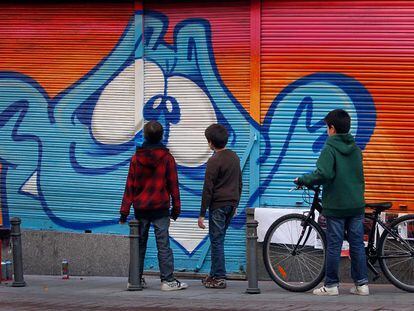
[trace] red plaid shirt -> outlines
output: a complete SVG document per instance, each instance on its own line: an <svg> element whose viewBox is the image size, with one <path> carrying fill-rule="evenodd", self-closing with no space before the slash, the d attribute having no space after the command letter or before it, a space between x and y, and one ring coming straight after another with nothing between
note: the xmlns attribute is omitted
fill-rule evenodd
<svg viewBox="0 0 414 311"><path fill-rule="evenodd" d="M142 211L157 211L168 210L170 207L170 198L171 196L173 206L172 215L178 217L181 207L176 163L174 158L166 147L156 146L153 148L141 148L137 150L131 160L125 189L120 212L123 215L128 216L130 211L131 203L135 210Z"/></svg>

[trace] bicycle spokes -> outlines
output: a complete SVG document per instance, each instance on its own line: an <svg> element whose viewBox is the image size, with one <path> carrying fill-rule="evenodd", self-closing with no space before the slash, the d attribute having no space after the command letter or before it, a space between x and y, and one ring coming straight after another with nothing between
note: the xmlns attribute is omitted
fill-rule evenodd
<svg viewBox="0 0 414 311"><path fill-rule="evenodd" d="M301 291L302 288L306 288L310 285L320 281L325 261L325 254L324 243L318 243L318 240L324 239L322 231L315 228L317 224L305 221L305 216L301 215L284 219L275 225L271 233L267 235L266 246L267 267L276 282L280 285L292 290ZM316 246L321 245L321 247Z"/></svg>
<svg viewBox="0 0 414 311"><path fill-rule="evenodd" d="M407 215L396 220L390 229L385 231L380 242L380 254L379 259L385 275L393 284L402 289L409 291L414 291L414 215Z"/></svg>

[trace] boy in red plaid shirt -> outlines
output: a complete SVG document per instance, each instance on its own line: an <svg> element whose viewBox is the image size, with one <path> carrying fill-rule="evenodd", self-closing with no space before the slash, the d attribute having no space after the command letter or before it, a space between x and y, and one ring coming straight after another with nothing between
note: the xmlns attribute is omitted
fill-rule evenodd
<svg viewBox="0 0 414 311"><path fill-rule="evenodd" d="M156 239L161 282L161 290L166 291L185 289L188 285L175 279L173 274L174 268L173 254L169 242L169 233L170 217L175 220L179 217L181 207L177 171L175 159L168 150L161 142L163 135L163 127L159 122L149 121L144 127L144 137L145 141L141 148L138 148L131 160L124 194L120 211L120 224L125 223L129 214L131 205L134 207L135 218L139 220L140 240L140 261L139 272L142 277L149 230L152 222ZM172 202L171 217L169 210ZM142 283L145 287L145 282L142 278Z"/></svg>

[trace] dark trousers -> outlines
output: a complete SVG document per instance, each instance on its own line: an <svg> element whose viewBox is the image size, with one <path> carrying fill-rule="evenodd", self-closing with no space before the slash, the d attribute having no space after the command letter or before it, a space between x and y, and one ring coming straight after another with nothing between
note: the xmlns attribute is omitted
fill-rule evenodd
<svg viewBox="0 0 414 311"><path fill-rule="evenodd" d="M139 249L140 263L139 270L140 276L142 276L144 267L144 263L150 226L152 222L153 224L157 247L158 253L158 260L159 264L160 276L161 281L171 281L175 279L173 274L174 268L174 261L172 249L170 248L169 233L170 220L169 216L159 218L155 219L151 219L141 218L139 221L140 239L139 244L140 248Z"/></svg>
<svg viewBox="0 0 414 311"><path fill-rule="evenodd" d="M348 240L350 246L351 268L351 275L356 285L362 285L368 283L368 276L365 249L363 238L364 233L363 220L365 215L361 215L345 218L327 217L327 230L326 234L327 238L326 275L325 282L325 286L330 287L339 286L339 278L338 274L340 257L345 231L347 232Z"/></svg>
<svg viewBox="0 0 414 311"><path fill-rule="evenodd" d="M211 245L211 265L210 276L220 279L224 279L226 276L225 260L224 247L224 243L226 232L231 220L235 210L235 208L231 206L220 207L209 212L209 234Z"/></svg>

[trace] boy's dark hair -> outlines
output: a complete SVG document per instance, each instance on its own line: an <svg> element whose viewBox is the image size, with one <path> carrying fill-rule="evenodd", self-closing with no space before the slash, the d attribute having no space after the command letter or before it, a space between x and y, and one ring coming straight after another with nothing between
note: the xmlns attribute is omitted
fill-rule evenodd
<svg viewBox="0 0 414 311"><path fill-rule="evenodd" d="M159 122L152 120L145 124L144 129L144 138L148 143L155 144L159 143L162 139L163 135L163 129L162 125Z"/></svg>
<svg viewBox="0 0 414 311"><path fill-rule="evenodd" d="M222 125L218 124L213 124L206 128L205 132L205 136L208 142L211 142L214 147L220 149L225 147L228 141L228 137L229 137L227 129Z"/></svg>
<svg viewBox="0 0 414 311"><path fill-rule="evenodd" d="M328 127L334 126L336 133L341 134L345 134L349 132L350 130L351 123L351 119L349 115L345 110L341 109L336 109L331 111L325 116L324 120Z"/></svg>

